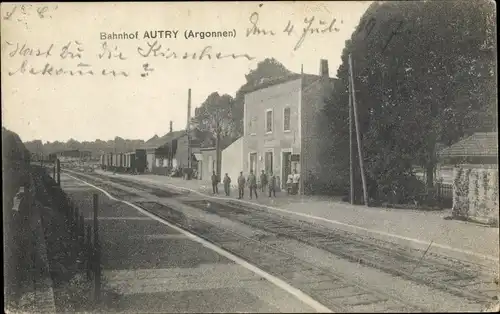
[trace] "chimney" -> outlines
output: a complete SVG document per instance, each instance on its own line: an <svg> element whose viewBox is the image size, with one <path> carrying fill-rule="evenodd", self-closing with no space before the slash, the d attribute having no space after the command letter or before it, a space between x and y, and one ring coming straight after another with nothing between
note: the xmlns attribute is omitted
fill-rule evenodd
<svg viewBox="0 0 500 314"><path fill-rule="evenodd" d="M169 132L172 133L173 131L173 123L174 122L170 121L170 127Z"/></svg>
<svg viewBox="0 0 500 314"><path fill-rule="evenodd" d="M319 75L322 77L329 77L328 60L324 59L321 59L320 62L320 71Z"/></svg>

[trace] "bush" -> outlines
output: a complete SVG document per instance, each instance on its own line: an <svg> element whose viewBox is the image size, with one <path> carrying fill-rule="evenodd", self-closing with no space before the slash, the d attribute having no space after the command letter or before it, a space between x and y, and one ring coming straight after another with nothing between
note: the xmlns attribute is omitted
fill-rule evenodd
<svg viewBox="0 0 500 314"><path fill-rule="evenodd" d="M420 201L419 196L425 193L425 183L424 183L413 175L401 175L394 179L390 177L379 178L379 181L372 180L368 183L369 197L380 202L386 202L392 204L413 204Z"/></svg>

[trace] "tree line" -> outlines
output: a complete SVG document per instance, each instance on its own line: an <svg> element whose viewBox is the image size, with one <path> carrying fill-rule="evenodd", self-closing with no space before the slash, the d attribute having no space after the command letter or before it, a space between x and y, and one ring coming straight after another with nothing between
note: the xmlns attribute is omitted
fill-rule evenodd
<svg viewBox="0 0 500 314"><path fill-rule="evenodd" d="M41 140L28 141L24 143L26 147L31 153L38 154L43 154L46 156L53 153L70 150L90 151L93 157L97 157L104 153L119 152L128 152L139 148L146 142L143 140L134 140L124 139L116 136L114 140L105 141L98 139L95 141L85 141L81 142L71 139L65 142L58 141L42 143Z"/></svg>

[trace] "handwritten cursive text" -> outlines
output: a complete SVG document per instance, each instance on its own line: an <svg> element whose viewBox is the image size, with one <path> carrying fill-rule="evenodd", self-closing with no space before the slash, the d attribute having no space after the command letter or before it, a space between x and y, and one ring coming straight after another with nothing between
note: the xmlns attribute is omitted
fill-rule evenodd
<svg viewBox="0 0 500 314"><path fill-rule="evenodd" d="M142 57L146 58L153 57L157 57L167 59L185 59L196 60L213 59L218 60L230 58L234 59L245 58L248 60L256 59L248 54L236 54L234 53L224 54L220 52L213 53L213 46L205 46L201 51L195 52L186 52L180 53L173 51L169 48L165 48L160 44L156 41L152 43L146 43L147 47L139 46L137 49L138 54Z"/></svg>

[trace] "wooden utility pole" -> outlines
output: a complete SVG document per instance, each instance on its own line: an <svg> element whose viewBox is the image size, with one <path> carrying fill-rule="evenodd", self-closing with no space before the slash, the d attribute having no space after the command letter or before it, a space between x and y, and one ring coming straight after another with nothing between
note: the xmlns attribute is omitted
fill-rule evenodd
<svg viewBox="0 0 500 314"><path fill-rule="evenodd" d="M354 159L353 138L353 115L352 96L352 92L351 83L349 80L349 136L349 141L350 163L350 203L354 205Z"/></svg>
<svg viewBox="0 0 500 314"><path fill-rule="evenodd" d="M188 172L188 180L190 176L190 171L192 167L191 162L191 153L192 155L191 148L191 136L190 132L191 120L191 89L188 89L188 104L187 121L187 125L186 129L188 142Z"/></svg>
<svg viewBox="0 0 500 314"><path fill-rule="evenodd" d="M349 65L351 93L353 106L354 116L355 120L356 132L358 151L359 156L360 170L362 179L363 189L364 202L365 206L369 206L368 201L368 197L366 181L364 170L364 167L362 153L359 121L357 113L357 108L355 94L356 94L355 90L353 70L352 61L352 57L349 53Z"/></svg>

